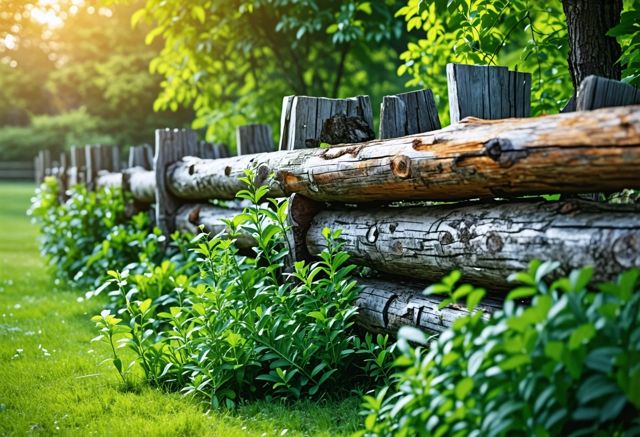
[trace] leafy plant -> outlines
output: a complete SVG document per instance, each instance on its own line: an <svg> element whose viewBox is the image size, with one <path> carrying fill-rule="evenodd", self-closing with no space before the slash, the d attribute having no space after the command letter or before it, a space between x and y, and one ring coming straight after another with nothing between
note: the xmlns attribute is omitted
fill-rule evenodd
<svg viewBox="0 0 640 437"><path fill-rule="evenodd" d="M142 274L109 272L112 278L104 284L103 289L116 287L109 294L119 296L124 305L116 311L129 326L125 341L134 352L148 382L154 385L196 395L207 400L212 407L234 407L238 400L277 397L298 399L304 397L327 397L367 383L366 375L371 374L375 381L385 381L389 376L389 368L394 356L386 337L380 336L374 341L372 337L359 338L352 329L357 308L352 304L359 290L351 276L354 266L348 264L348 255L341 251L340 231L323 230L328 245L316 262L287 264L289 250L286 235L286 202L265 199L269 187L254 185L252 172L243 179L248 188L239 192L237 196L253 204L227 223L231 235L250 235L256 243L252 257L240 253L233 238L201 234L192 239L191 246L197 256L198 274L183 274L184 266L166 261ZM159 293L153 294L155 282L161 284Z"/></svg>
<svg viewBox="0 0 640 437"><path fill-rule="evenodd" d="M365 435L508 435L512 434L545 435L615 435L640 433L640 297L639 270L634 269L621 274L616 282L600 284L595 292L590 284L592 268L583 268L550 283L545 278L558 267L556 263L533 261L527 271L513 275L512 279L522 284L511 292L502 309L486 321L480 311L456 320L451 328L429 343L424 332L411 328L402 328L398 345L402 354L396 361L398 369L394 376L394 384L371 396L364 396ZM448 277L443 286L451 290L459 276ZM531 298L531 306L518 306L514 299Z"/></svg>

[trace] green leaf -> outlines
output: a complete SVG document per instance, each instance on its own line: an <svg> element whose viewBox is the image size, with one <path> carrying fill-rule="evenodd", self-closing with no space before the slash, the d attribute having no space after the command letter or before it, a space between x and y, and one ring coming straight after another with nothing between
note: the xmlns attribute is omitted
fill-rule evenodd
<svg viewBox="0 0 640 437"><path fill-rule="evenodd" d="M516 369L532 362L528 355L519 354L511 356L505 360L500 363L499 364L500 369L504 370L504 371Z"/></svg>
<svg viewBox="0 0 640 437"><path fill-rule="evenodd" d="M586 343L594 337L596 333L595 327L590 322L585 324L581 325L572 332L570 336L568 346L570 350L574 350L581 346L582 344Z"/></svg>
<svg viewBox="0 0 640 437"><path fill-rule="evenodd" d="M455 389L455 395L457 399L461 400L465 399L468 394L470 393L473 388L474 384L473 379L469 377L465 377L456 384Z"/></svg>
<svg viewBox="0 0 640 437"><path fill-rule="evenodd" d="M537 288L530 286L522 286L514 289L507 295L506 300L513 300L531 297L537 293Z"/></svg>

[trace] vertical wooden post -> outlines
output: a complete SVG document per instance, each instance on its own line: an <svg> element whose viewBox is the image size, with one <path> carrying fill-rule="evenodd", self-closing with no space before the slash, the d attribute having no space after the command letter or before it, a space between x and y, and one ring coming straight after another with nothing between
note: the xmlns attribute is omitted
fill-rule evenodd
<svg viewBox="0 0 640 437"><path fill-rule="evenodd" d="M287 238L290 252L287 262L289 271L293 271L293 264L297 261L309 261L312 257L307 247L306 236L312 221L316 214L320 212L326 205L322 202L318 202L307 198L299 194L294 194L289 197L288 203L287 226L288 224Z"/></svg>
<svg viewBox="0 0 640 437"><path fill-rule="evenodd" d="M432 90L426 89L390 96L384 96L380 114L380 138L385 139L394 138L436 130L441 128L440 122Z"/></svg>
<svg viewBox="0 0 640 437"><path fill-rule="evenodd" d="M507 67L491 66L479 66L459 64L447 64L448 93L449 97L451 123L457 123L463 118L470 116L486 119L499 119L515 117L529 117L530 110L531 74L509 71Z"/></svg>
<svg viewBox="0 0 640 437"><path fill-rule="evenodd" d="M68 155L65 151L60 154L59 169L58 175L59 187L59 192L58 196L60 204L66 202L66 192L68 188Z"/></svg>
<svg viewBox="0 0 640 437"><path fill-rule="evenodd" d="M85 151L85 182L87 189L91 191L95 190L96 186L96 180L98 171L101 167L101 152L99 147L97 146L86 145L84 149Z"/></svg>
<svg viewBox="0 0 640 437"><path fill-rule="evenodd" d="M373 131L373 121L371 104L368 96L360 96L343 99L335 99L301 96L288 96L283 99L281 119L281 130L279 150L290 150L319 147L320 139L324 122L335 116L340 115L359 118Z"/></svg>
<svg viewBox="0 0 640 437"><path fill-rule="evenodd" d="M275 150L271 126L264 124L250 124L248 125L240 126L236 128L236 138L238 155L244 155L258 153L271 152Z"/></svg>
<svg viewBox="0 0 640 437"><path fill-rule="evenodd" d="M70 156L71 168L69 174L69 187L85 182L86 162L85 154L83 148L79 146L71 146Z"/></svg>
<svg viewBox="0 0 640 437"><path fill-rule="evenodd" d="M578 111L592 110L600 108L640 104L640 89L634 87L619 81L613 80L598 76L591 75L584 79L580 85L577 96L577 102L576 106Z"/></svg>
<svg viewBox="0 0 640 437"><path fill-rule="evenodd" d="M120 149L119 145L113 145L111 148L111 161L112 165L111 170L113 172L120 172L122 168Z"/></svg>
<svg viewBox="0 0 640 437"><path fill-rule="evenodd" d="M46 178L46 176L50 176L52 173L52 165L51 154L49 150L43 150L42 153L42 162L43 174Z"/></svg>
<svg viewBox="0 0 640 437"><path fill-rule="evenodd" d="M185 156L197 154L197 137L195 132L188 129L176 130L165 129L163 130L156 130L156 146L155 151L154 164L156 179L156 224L167 237L175 230L175 215L178 208L182 202L168 190L167 181L167 167Z"/></svg>
<svg viewBox="0 0 640 437"><path fill-rule="evenodd" d="M128 166L130 168L137 167L141 167L147 170L153 169L153 153L152 149L150 145L144 145L140 146L133 146L129 149Z"/></svg>

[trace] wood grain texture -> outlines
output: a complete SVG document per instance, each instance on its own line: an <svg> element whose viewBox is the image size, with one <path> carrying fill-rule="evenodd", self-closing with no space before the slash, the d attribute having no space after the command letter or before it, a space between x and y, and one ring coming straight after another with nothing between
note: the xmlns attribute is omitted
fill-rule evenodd
<svg viewBox="0 0 640 437"><path fill-rule="evenodd" d="M167 169L168 187L175 196L188 200L233 199L238 191L245 188L239 180L245 169L255 169L260 179L269 185L269 195L280 198L296 192L317 201L351 202L429 200L447 201L562 192L569 193L619 190L625 188L640 188L640 106L629 106L532 118L489 121L469 118L458 124L437 131L395 139L317 149L284 151L214 160L186 158ZM270 173L275 173L275 179L267 178Z"/></svg>
<svg viewBox="0 0 640 437"><path fill-rule="evenodd" d="M128 168L140 167L146 170L151 170L153 167L153 148L149 145L142 145L140 146L133 146L129 149L128 164Z"/></svg>
<svg viewBox="0 0 640 437"><path fill-rule="evenodd" d="M433 333L439 333L450 327L455 320L469 314L466 308L462 305L451 305L439 310L438 305L442 302L443 298L439 296L429 296L423 295L423 291L427 286L400 280L384 278L386 280L376 279L363 279L357 280L362 289L355 303L358 308L357 323L369 331L389 334L395 336L399 328L403 326L414 326ZM478 307L476 311L482 311L487 318L502 306L500 299L491 296L485 298Z"/></svg>
<svg viewBox="0 0 640 437"><path fill-rule="evenodd" d="M493 66L482 66L459 64L447 64L448 94L449 98L451 123L456 123L466 117L475 117L494 120L513 117L528 117L530 112L531 74L509 71L507 67Z"/></svg>
<svg viewBox="0 0 640 437"><path fill-rule="evenodd" d="M178 208L183 202L172 193L169 190L167 186L167 171L169 166L186 156L192 156L197 154L197 138L195 132L187 129L175 130L166 129L164 130L156 130L156 146L154 160L155 183L156 219L156 224L167 236L175 230L175 215Z"/></svg>
<svg viewBox="0 0 640 437"><path fill-rule="evenodd" d="M315 216L308 231L306 240L309 251L314 254L320 253L326 245L321 231L326 227L333 230L342 229L343 250L349 254L354 263L368 266L383 272L435 281L452 270L461 269L464 279L476 284L505 288L506 278L513 272L524 270L532 259L555 260L561 263L561 273L567 273L572 269L587 265L594 266L597 280L612 279L625 268L640 267L640 207L615 206L575 200L566 202L537 202L489 203L412 208L340 209L322 211Z"/></svg>
<svg viewBox="0 0 640 437"><path fill-rule="evenodd" d="M389 96L385 96L381 105L380 118L380 139L394 138L436 130L441 128L440 122L432 91L428 89L416 91Z"/></svg>
<svg viewBox="0 0 640 437"><path fill-rule="evenodd" d="M275 150L275 145L273 138L271 126L266 124L250 124L248 125L240 126L236 128L236 142L238 155L242 155L260 153L271 152ZM203 157L201 154L197 156Z"/></svg>
<svg viewBox="0 0 640 437"><path fill-rule="evenodd" d="M373 121L371 104L368 96L360 96L343 99L332 99L320 97L296 96L286 96L283 100L281 119L281 126L279 150L288 150L313 148L318 146L321 132L324 121L338 114L362 118L373 131Z"/></svg>
<svg viewBox="0 0 640 437"><path fill-rule="evenodd" d="M580 111L597 109L601 108L640 104L640 89L634 87L619 81L613 80L598 76L591 75L583 80L578 91L577 98L577 110Z"/></svg>

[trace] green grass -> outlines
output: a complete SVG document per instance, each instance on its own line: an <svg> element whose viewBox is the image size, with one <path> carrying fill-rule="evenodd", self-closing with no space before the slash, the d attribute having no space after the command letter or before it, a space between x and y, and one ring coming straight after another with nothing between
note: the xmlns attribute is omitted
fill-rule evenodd
<svg viewBox="0 0 640 437"><path fill-rule="evenodd" d="M100 364L108 356L105 344L89 343L97 333L89 318L101 309L101 300L83 300L78 293L55 289L47 274L45 265L37 250L36 231L25 214L34 186L29 184L0 183L0 434L7 435L39 434L132 436L217 435L231 436L254 435L348 435L357 429L359 399L355 397L339 402L313 403L308 401L291 404L260 402L244 405L233 412L208 411L194 400L150 388L140 384L136 390L124 390L112 365Z"/></svg>

